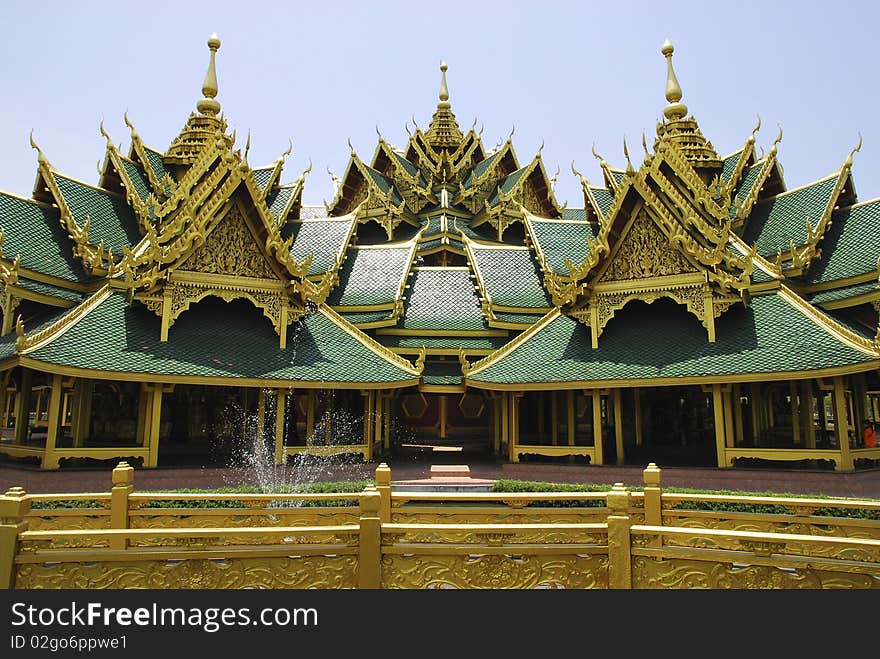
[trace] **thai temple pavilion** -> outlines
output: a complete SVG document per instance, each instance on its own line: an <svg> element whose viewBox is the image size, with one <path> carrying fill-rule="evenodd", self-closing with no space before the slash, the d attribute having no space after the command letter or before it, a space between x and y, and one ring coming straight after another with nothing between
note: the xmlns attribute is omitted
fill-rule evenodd
<svg viewBox="0 0 880 659"><path fill-rule="evenodd" d="M109 137L97 184L84 183L57 171L31 136L39 165L31 197L0 192L2 453L55 469L69 461L133 459L149 468L194 455L217 460L251 443L268 448L278 464L297 454L360 454L366 461L409 445L477 444L505 461L563 459L600 464L644 463L662 452L664 462L728 467L761 459L850 471L880 458L880 449L864 445L863 426L880 418L878 323L880 234L880 199L859 201L853 181L853 144L842 147L840 168L805 186L788 189L777 154L782 131L766 152L755 143L759 126L722 158L688 112L672 64L673 45L665 43L667 103L651 144L642 136L643 159L614 168L597 154L604 180L594 185L581 176L583 206L560 206L540 153L521 160L510 139L488 150L475 130L462 131L451 108L444 64L437 107L425 131L415 126L404 149L380 138L371 158L352 152L330 203L312 207L303 203L306 174L284 178L289 149L267 166L252 167L221 112L214 64L220 41L212 35L203 97L167 149L150 148L129 120L130 147L126 154Z"/></svg>

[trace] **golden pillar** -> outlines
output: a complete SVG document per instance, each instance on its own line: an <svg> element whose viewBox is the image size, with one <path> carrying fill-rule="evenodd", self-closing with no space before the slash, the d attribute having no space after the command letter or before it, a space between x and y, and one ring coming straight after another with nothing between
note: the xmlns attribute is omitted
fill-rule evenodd
<svg viewBox="0 0 880 659"><path fill-rule="evenodd" d="M634 411L635 433L636 446L641 447L643 444L643 426L641 400L641 393L639 388L633 388L634 404Z"/></svg>
<svg viewBox="0 0 880 659"><path fill-rule="evenodd" d="M753 441L753 446L758 446L760 437L761 427L761 408L760 383L750 383L749 396L751 404L752 429Z"/></svg>
<svg viewBox="0 0 880 659"><path fill-rule="evenodd" d="M315 425L315 412L316 398L314 390L310 389L308 392L306 402L307 406L306 415L306 445L313 445L313 436Z"/></svg>
<svg viewBox="0 0 880 659"><path fill-rule="evenodd" d="M850 449L847 414L847 407L844 384L844 378L841 376L836 376L833 382L833 391L835 414L835 431L840 453L840 459L836 465L836 469L840 471L852 471L854 468L854 464Z"/></svg>
<svg viewBox="0 0 880 659"><path fill-rule="evenodd" d="M55 451L57 443L61 421L62 376L58 374L53 374L51 382L51 391L48 409L47 424L47 432L46 441L41 464L41 469L50 469L58 467Z"/></svg>
<svg viewBox="0 0 880 659"><path fill-rule="evenodd" d="M792 438L794 446L799 446L801 442L799 399L798 401L797 383L792 379L789 383L789 392L791 411Z"/></svg>
<svg viewBox="0 0 880 659"><path fill-rule="evenodd" d="M447 433L446 429L447 423L447 407L448 403L446 394L440 394L438 403L439 409L439 437L441 440L446 439Z"/></svg>
<svg viewBox="0 0 880 659"><path fill-rule="evenodd" d="M592 392L593 406L593 428L594 448L596 464L604 464L604 449L603 444L601 400L602 395L600 390L595 390Z"/></svg>
<svg viewBox="0 0 880 659"><path fill-rule="evenodd" d="M723 396L725 431L725 443L726 447L734 447L734 441L733 396L731 385L724 385L722 388Z"/></svg>
<svg viewBox="0 0 880 659"><path fill-rule="evenodd" d="M265 434L266 397L266 393L265 389L261 388L258 390L257 409L257 424L256 431L257 441L263 441Z"/></svg>
<svg viewBox="0 0 880 659"><path fill-rule="evenodd" d="M29 438L28 435L31 397L33 380L33 371L22 366L20 382L15 411L15 440L16 444L25 444Z"/></svg>
<svg viewBox="0 0 880 659"><path fill-rule="evenodd" d="M150 391L150 399L148 405L148 416L149 422L146 435L146 439L148 448L148 455L145 466L148 467L157 467L161 424L162 399L164 388L161 384L156 384L151 386Z"/></svg>
<svg viewBox="0 0 880 659"><path fill-rule="evenodd" d="M813 406L813 401L812 380L804 380L801 384L799 410L805 438L805 447L811 449L816 449L816 438L815 425L812 412Z"/></svg>
<svg viewBox="0 0 880 659"><path fill-rule="evenodd" d="M615 432L616 460L617 464L624 464L625 459L624 452L624 442L622 420L621 390L616 388L612 390L612 395L614 411L614 426Z"/></svg>
<svg viewBox="0 0 880 659"><path fill-rule="evenodd" d="M274 458L275 465L281 465L284 461L284 429L286 405L286 390L278 389L275 392L276 403L275 407Z"/></svg>
<svg viewBox="0 0 880 659"><path fill-rule="evenodd" d="M743 444L744 440L744 427L742 411L741 388L741 384L734 384L732 389L734 418L734 445L739 446Z"/></svg>
<svg viewBox="0 0 880 659"><path fill-rule="evenodd" d="M716 447L718 467L722 468L727 467L724 410L722 386L719 384L712 384L714 421L716 441Z"/></svg>

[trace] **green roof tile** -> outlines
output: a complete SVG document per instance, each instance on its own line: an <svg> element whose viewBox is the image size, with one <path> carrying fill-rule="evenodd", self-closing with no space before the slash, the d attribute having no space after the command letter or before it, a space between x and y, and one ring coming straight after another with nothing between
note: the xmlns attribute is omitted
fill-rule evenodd
<svg viewBox="0 0 880 659"><path fill-rule="evenodd" d="M498 337L494 336L478 337L414 336L377 334L375 338L386 347L406 349L433 348L437 349L494 350L509 342L509 337ZM351 314L346 314L347 318Z"/></svg>
<svg viewBox="0 0 880 659"><path fill-rule="evenodd" d="M604 188L591 188L591 192L598 205L603 217L608 217L614 198L614 193L611 191Z"/></svg>
<svg viewBox="0 0 880 659"><path fill-rule="evenodd" d="M59 189L74 219L80 227L84 226L87 216L91 218L88 236L90 243L96 245L103 240L104 247L111 250L119 255L123 246L132 246L140 240L141 236L135 214L122 197L84 184L59 174L53 174Z"/></svg>
<svg viewBox="0 0 880 659"><path fill-rule="evenodd" d="M510 192L522 177L528 168L530 166L525 166L507 176L500 182L500 186L502 193L506 194ZM499 200L498 185L496 187L489 199L488 203L490 207L495 206Z"/></svg>
<svg viewBox="0 0 880 659"><path fill-rule="evenodd" d="M73 256L72 249L73 243L62 226L57 209L5 193L0 192L0 228L4 233L3 252L6 259L13 260L17 255L21 255L21 267L71 281L86 281L90 279L78 259Z"/></svg>
<svg viewBox="0 0 880 659"><path fill-rule="evenodd" d="M873 359L841 343L777 295L754 297L749 308L737 304L719 319L716 326L716 343L710 343L700 322L683 309L674 307L673 303L648 305L639 302L628 305L609 322L599 340L599 349L592 349L589 327L561 314L495 364L469 376L469 380L490 383L511 383L564 382L716 376L749 373L774 373L818 369L867 362Z"/></svg>
<svg viewBox="0 0 880 659"><path fill-rule="evenodd" d="M552 304L543 287L541 276L529 250L525 249L484 248L476 244L471 244L472 264L477 271L485 289L494 305L537 308L550 307Z"/></svg>
<svg viewBox="0 0 880 659"><path fill-rule="evenodd" d="M567 220L578 221L587 221L586 209L582 208L566 208L563 213L563 219Z"/></svg>
<svg viewBox="0 0 880 659"><path fill-rule="evenodd" d="M348 217L344 219L324 219L308 220L291 224L295 233L295 238L290 250L291 255L297 262L302 262L312 254L313 258L308 270L308 275L323 274L332 267L336 256L343 248L355 218Z"/></svg>
<svg viewBox="0 0 880 659"><path fill-rule="evenodd" d="M820 291L812 295L810 299L813 304L820 304L840 300L878 291L878 284L876 280L829 290Z"/></svg>
<svg viewBox="0 0 880 659"><path fill-rule="evenodd" d="M295 187L278 187L270 191L266 199L266 202L269 209L275 216L277 221L285 221L284 213L286 211L296 189ZM327 212L321 209L324 213L325 216Z"/></svg>
<svg viewBox="0 0 880 659"><path fill-rule="evenodd" d="M733 176L743 151L741 150L725 158L722 163L722 169L721 176L722 180L725 184L729 184Z"/></svg>
<svg viewBox="0 0 880 659"><path fill-rule="evenodd" d="M454 330L467 331L489 329L481 312L480 302L468 270L464 268L415 268L406 299L404 315L397 326L407 329L430 330Z"/></svg>
<svg viewBox="0 0 880 659"><path fill-rule="evenodd" d="M395 188L392 181L376 170L368 166L363 165L367 172L383 193L387 193L391 189L391 201L396 206L400 204L403 200L402 198Z"/></svg>
<svg viewBox="0 0 880 659"><path fill-rule="evenodd" d="M328 302L331 306L354 306L387 304L396 300L400 284L410 263L412 246L405 244L400 246L379 248L350 248L340 270L339 277L339 284L330 295Z"/></svg>
<svg viewBox="0 0 880 659"><path fill-rule="evenodd" d="M853 276L873 271L877 266L876 260L880 254L880 199L836 210L832 216L832 222L820 244L822 255L821 259L812 263L806 277L809 282L829 281Z"/></svg>
<svg viewBox="0 0 880 659"><path fill-rule="evenodd" d="M619 187L625 175L625 171L611 169L610 172L612 178L615 182L615 184Z"/></svg>
<svg viewBox="0 0 880 659"><path fill-rule="evenodd" d="M52 296L73 302L80 302L84 297L82 293L74 291L58 286L30 279L20 276L17 282L17 286L32 292L44 295Z"/></svg>
<svg viewBox="0 0 880 659"><path fill-rule="evenodd" d="M490 155L482 161L473 167L469 175L463 184L464 188L466 189L472 186L475 180L482 176L493 163L501 156L502 150L500 150Z"/></svg>
<svg viewBox="0 0 880 659"><path fill-rule="evenodd" d="M805 244L807 239L806 222L808 217L813 227L817 225L831 199L838 178L836 174L819 182L781 194L769 200L756 204L752 209L743 238L748 244L756 244L758 253L764 256L775 256L779 250L788 251L792 239L796 246Z"/></svg>
<svg viewBox="0 0 880 659"><path fill-rule="evenodd" d="M594 238L598 229L596 224L585 222L570 222L546 221L531 219L530 224L532 238L543 254L548 266L557 274L569 274L565 264L566 258L576 265L580 265L587 257L589 253L588 239Z"/></svg>
<svg viewBox="0 0 880 659"><path fill-rule="evenodd" d="M25 330L28 334L34 334L50 326L72 311L68 308L47 307L41 305L32 316L23 319ZM17 337L17 333L13 331L0 338L0 359L5 359L16 354L15 344Z"/></svg>
<svg viewBox="0 0 880 659"><path fill-rule="evenodd" d="M171 171L165 166L163 154L149 147L144 146L144 151L146 155L147 159L156 179L160 181L163 179L166 173L170 175Z"/></svg>
<svg viewBox="0 0 880 659"><path fill-rule="evenodd" d="M496 321L507 323L524 324L532 325L538 321L543 317L542 314L530 314L516 313L502 312L494 311L494 317Z"/></svg>
<svg viewBox="0 0 880 659"><path fill-rule="evenodd" d="M261 311L243 301L228 303L212 298L200 302L179 318L171 328L168 342L159 341L160 319L140 304L127 305L124 294L111 294L106 300L50 343L28 354L31 359L70 367L117 372L265 379L290 381L338 383L395 382L414 379L412 375L367 348L320 310L293 324L288 331L287 349L279 349L277 335Z"/></svg>
<svg viewBox="0 0 880 659"><path fill-rule="evenodd" d="M423 384L434 385L458 385L462 383L463 376L460 363L454 362L427 362L426 360L422 377Z"/></svg>
<svg viewBox="0 0 880 659"><path fill-rule="evenodd" d="M275 170L275 165L274 165L252 170L254 178L264 195L266 193L266 189L272 179L273 174Z"/></svg>
<svg viewBox="0 0 880 659"><path fill-rule="evenodd" d="M340 312L340 315L346 319L350 323L355 324L381 321L389 319L391 315L391 310L382 310L384 311L368 312Z"/></svg>
<svg viewBox="0 0 880 659"><path fill-rule="evenodd" d="M140 165L126 158L122 158L122 163L126 174L131 181L135 191L141 201L144 201L151 192L153 192L146 174Z"/></svg>
<svg viewBox="0 0 880 659"><path fill-rule="evenodd" d="M315 219L322 218L327 216L327 212L325 206L309 205L303 205L300 210L300 219Z"/></svg>

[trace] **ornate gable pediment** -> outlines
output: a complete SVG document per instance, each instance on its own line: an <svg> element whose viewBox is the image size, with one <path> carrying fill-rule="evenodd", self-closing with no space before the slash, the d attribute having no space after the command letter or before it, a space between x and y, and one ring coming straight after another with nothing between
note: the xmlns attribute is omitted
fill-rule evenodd
<svg viewBox="0 0 880 659"><path fill-rule="evenodd" d="M237 205L233 205L227 213L206 237L204 244L198 247L178 266L178 270L203 273L262 279L279 279L277 274L270 265L265 254L261 251L246 224L242 213Z"/></svg>

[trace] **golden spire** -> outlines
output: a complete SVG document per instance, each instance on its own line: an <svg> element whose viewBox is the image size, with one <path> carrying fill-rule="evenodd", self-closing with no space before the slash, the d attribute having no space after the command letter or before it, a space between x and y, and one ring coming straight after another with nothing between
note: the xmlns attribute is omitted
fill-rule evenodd
<svg viewBox="0 0 880 659"><path fill-rule="evenodd" d="M197 108L201 113L209 115L215 115L219 113L220 109L220 103L214 99L218 92L218 85L215 64L215 55L221 44L218 35L215 33L209 37L207 44L210 50L210 62L202 87L202 92L205 98L201 99L197 104Z"/></svg>
<svg viewBox="0 0 880 659"><path fill-rule="evenodd" d="M219 115L221 106L214 98L218 92L215 59L216 52L220 46L220 40L216 34L212 34L207 42L210 53L210 63L202 87L203 98L196 103L199 114L192 113L182 131L173 141L165 155L166 164L189 165L197 159L204 145L216 141L218 133L222 134L222 139L231 148L234 140L225 135L227 125L225 119Z"/></svg>
<svg viewBox="0 0 880 659"><path fill-rule="evenodd" d="M675 74L672 62L672 55L674 51L674 46L667 38L661 49L661 53L667 58L667 79L665 97L669 104L664 110L664 114L668 120L674 120L684 117L687 112L687 108L684 104L680 102L682 97L682 91Z"/></svg>
<svg viewBox="0 0 880 659"><path fill-rule="evenodd" d="M445 62L441 62L441 84L439 96L440 101L434 114L430 125L425 135L427 142L434 148L446 148L454 151L461 143L464 137L451 110L451 105L448 100L449 95L446 77L447 66Z"/></svg>
<svg viewBox="0 0 880 659"><path fill-rule="evenodd" d="M440 69L441 71L441 84L439 96L440 101L448 101L449 96L446 78L446 72L448 68L447 64L443 61L441 61Z"/></svg>

